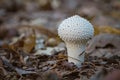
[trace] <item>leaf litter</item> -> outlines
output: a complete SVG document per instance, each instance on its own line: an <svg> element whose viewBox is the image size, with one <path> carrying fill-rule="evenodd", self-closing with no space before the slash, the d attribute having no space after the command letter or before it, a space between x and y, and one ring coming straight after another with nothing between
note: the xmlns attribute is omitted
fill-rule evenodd
<svg viewBox="0 0 120 80"><path fill-rule="evenodd" d="M55 80L90 80L88 79L95 80L91 77L96 74L96 72L100 71L102 67L103 68L106 69L107 72L107 74L105 75L104 74L97 74L99 75L94 77L97 78L95 79L97 80L98 76L100 76L103 75L102 78L103 80L104 76L105 76L106 79L108 74L108 78L109 76L109 70L108 72L107 70L113 68L114 69L120 69L120 57L118 53L117 53L119 50L119 45L118 47L119 41L119 36L115 35L105 34L98 35L93 38L88 46L88 48L93 48L91 49L87 49L87 53L85 62L83 63L81 68L77 68L73 63L68 63L67 60L68 55L67 57L66 49L62 47L56 46L56 50L54 53L54 54L49 55L45 53L50 53L49 51L47 52L47 51L43 53L42 51L46 50L50 45L46 45L45 42L49 40L44 39L46 38L40 38L40 40L43 39L46 41L39 45L44 45L44 46L46 49L39 48L41 49L35 50L36 43L35 45L35 40L37 40L35 37L36 35L32 28L30 27L28 31L23 34L25 35L21 37L21 36L15 41L14 41L7 45L6 46L2 45L0 51L1 54L0 59L1 57L0 61L2 73L1 74L1 78L4 77L6 79L13 80L11 79L15 78L15 80L24 78L23 79L23 80L27 79L34 80L50 80L48 79ZM29 39L29 44L26 43L26 39ZM111 56L109 57L105 56L106 54L110 54ZM51 46L51 49L55 49L55 47ZM57 36L53 38L58 40ZM117 50L115 54L114 49L115 50ZM42 33L37 33L37 35L40 34ZM59 41L58 45L61 44ZM100 41L102 43L97 43ZM112 45L107 45L110 43ZM114 37L116 38L118 39L114 39ZM111 50L107 50L110 48ZM99 52L101 49L101 53ZM112 54L112 50L113 50L114 54L113 52ZM109 40L109 41L106 40L110 39ZM31 44L32 46L29 45ZM34 76L29 76L32 75ZM107 35L107 39L106 37Z"/></svg>
<svg viewBox="0 0 120 80"><path fill-rule="evenodd" d="M14 0L13 3L9 1L5 0L1 0L0 3L0 17L0 80L111 80L119 80L120 60L120 38L119 21L120 17L118 16L120 15L119 10L120 9L119 4L120 4L119 0L117 1L110 0L109 2L108 0L98 1L94 0L93 3L89 2L88 0L84 2L77 0L77 2L71 1L62 1L64 0L54 2L55 0L50 1L48 0L47 1L45 5L44 2L46 0L35 0L39 2L36 3L32 1L27 0L21 0L21 1L19 5L19 0ZM77 68L73 63L68 63L67 58L68 58L67 53L67 51L65 45L62 41L57 35L56 31L54 31L59 23L65 18L74 14L76 13L90 20L95 26L95 37L90 41L89 42L86 51L86 59L81 68ZM77 7L78 10L73 10ZM51 31L51 26L52 28L53 31ZM16 5L11 5L14 3ZM65 5L61 6L59 6L63 4ZM88 6L89 3L91 7ZM93 14L90 10L92 10ZM7 4L10 3L10 5ZM102 4L103 6L100 5ZM41 12L38 11L40 10ZM48 10L50 11L45 11Z"/></svg>

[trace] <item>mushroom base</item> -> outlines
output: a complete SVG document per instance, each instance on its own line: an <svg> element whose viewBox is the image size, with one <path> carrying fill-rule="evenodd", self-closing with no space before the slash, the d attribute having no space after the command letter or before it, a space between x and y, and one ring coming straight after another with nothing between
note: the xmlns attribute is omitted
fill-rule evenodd
<svg viewBox="0 0 120 80"><path fill-rule="evenodd" d="M67 46L68 60L68 62L73 62L77 67L81 67L81 64L84 62L85 58L85 46L86 48L85 44L78 45L77 43L76 45L74 44L75 45L70 44L66 44Z"/></svg>

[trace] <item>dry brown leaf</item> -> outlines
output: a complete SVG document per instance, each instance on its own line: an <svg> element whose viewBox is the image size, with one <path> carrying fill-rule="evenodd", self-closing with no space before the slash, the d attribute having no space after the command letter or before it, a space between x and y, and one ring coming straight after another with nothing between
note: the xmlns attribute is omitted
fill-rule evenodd
<svg viewBox="0 0 120 80"><path fill-rule="evenodd" d="M101 70L101 68L97 71L96 72L93 76L92 76L90 80L103 80L104 78L108 73L107 69L103 68Z"/></svg>
<svg viewBox="0 0 120 80"><path fill-rule="evenodd" d="M111 16L115 18L120 19L120 11L112 11L110 14ZM120 3L119 4L120 6Z"/></svg>
<svg viewBox="0 0 120 80"><path fill-rule="evenodd" d="M94 27L95 31L95 35L97 35L101 33L107 33L116 34L120 35L120 29L115 28L110 26L102 26L100 27L96 26Z"/></svg>
<svg viewBox="0 0 120 80"><path fill-rule="evenodd" d="M119 70L115 70L111 72L109 72L109 73L105 78L104 80L120 80L120 70L118 69Z"/></svg>
<svg viewBox="0 0 120 80"><path fill-rule="evenodd" d="M3 67L3 63L0 57L0 67Z"/></svg>
<svg viewBox="0 0 120 80"><path fill-rule="evenodd" d="M118 35L108 34L102 34L95 36L89 43L89 44L86 50L87 53L92 53L92 55L94 55L95 57L95 55L100 57L104 56L109 57L112 55L118 55L119 56L118 52L120 51L120 45L119 47L120 43L120 37Z"/></svg>
<svg viewBox="0 0 120 80"><path fill-rule="evenodd" d="M29 28L26 34L26 37L25 38L23 47L24 51L28 53L32 51L32 50L35 46L36 42L35 44L36 39L34 30L30 28Z"/></svg>
<svg viewBox="0 0 120 80"><path fill-rule="evenodd" d="M35 42L36 39L34 30L32 28L28 28L26 31L25 33L24 31L25 35L21 37L21 36L16 40L9 44L9 47L6 48L9 48L16 52L17 54L17 50L20 49L21 49L27 53L31 52L34 47L36 43Z"/></svg>
<svg viewBox="0 0 120 80"><path fill-rule="evenodd" d="M67 56L65 54L59 53L58 55L58 59L67 59Z"/></svg>

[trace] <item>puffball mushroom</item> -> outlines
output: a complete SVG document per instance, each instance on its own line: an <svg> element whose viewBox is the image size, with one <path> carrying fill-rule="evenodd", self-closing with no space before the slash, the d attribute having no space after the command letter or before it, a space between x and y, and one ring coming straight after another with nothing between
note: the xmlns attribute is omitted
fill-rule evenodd
<svg viewBox="0 0 120 80"><path fill-rule="evenodd" d="M65 42L67 49L68 58L68 62L73 62L76 66L81 67L81 63L83 63L85 59L84 56L85 58L85 50L87 41L93 37L94 33L94 29L91 23L87 20L77 15L75 15L71 17L66 19L63 21L61 23L58 28L58 34L63 41Z"/></svg>

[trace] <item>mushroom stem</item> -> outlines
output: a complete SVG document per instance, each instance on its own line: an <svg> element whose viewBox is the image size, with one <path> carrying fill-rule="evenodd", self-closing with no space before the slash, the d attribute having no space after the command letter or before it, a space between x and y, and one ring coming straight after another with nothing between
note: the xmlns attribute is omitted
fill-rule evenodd
<svg viewBox="0 0 120 80"><path fill-rule="evenodd" d="M81 63L83 63L85 59L85 51L84 53L86 45L82 43L82 44L75 43L77 44L73 43L66 43L67 50L68 58L68 62L73 62L76 66L81 67Z"/></svg>

